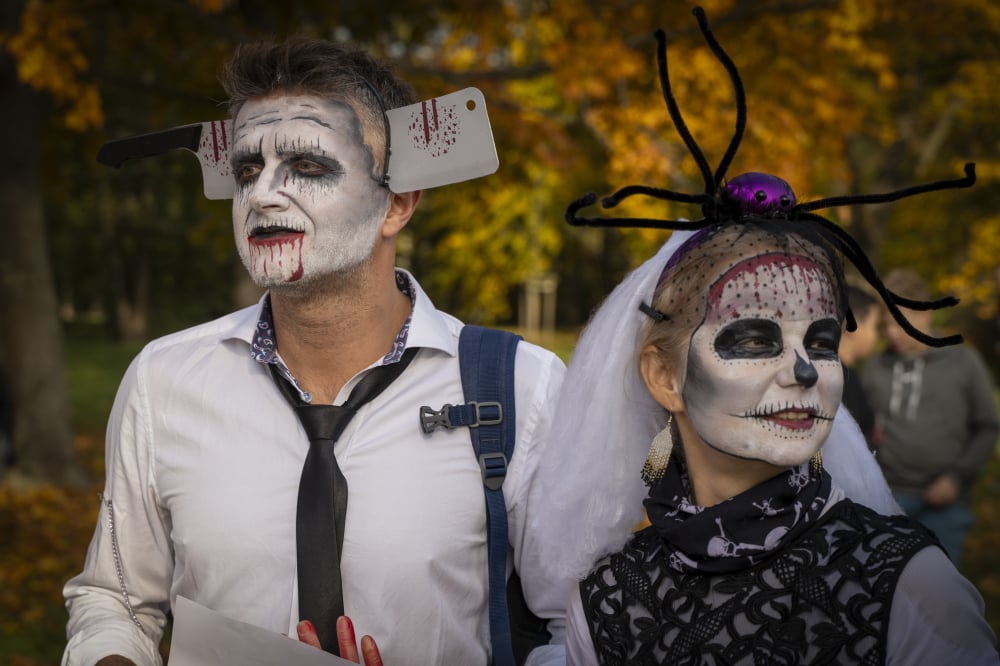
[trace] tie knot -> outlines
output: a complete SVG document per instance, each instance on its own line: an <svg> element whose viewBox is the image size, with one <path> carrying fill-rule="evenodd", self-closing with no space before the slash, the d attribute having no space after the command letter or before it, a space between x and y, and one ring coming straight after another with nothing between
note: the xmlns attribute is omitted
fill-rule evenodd
<svg viewBox="0 0 1000 666"><path fill-rule="evenodd" d="M336 441L345 429L347 424L356 412L348 406L322 405L300 405L295 408L308 437L311 442L327 440Z"/></svg>

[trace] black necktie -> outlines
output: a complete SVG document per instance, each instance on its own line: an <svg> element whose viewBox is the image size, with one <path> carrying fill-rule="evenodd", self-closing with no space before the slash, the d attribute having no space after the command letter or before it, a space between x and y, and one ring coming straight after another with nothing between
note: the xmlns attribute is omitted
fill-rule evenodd
<svg viewBox="0 0 1000 666"><path fill-rule="evenodd" d="M296 533L299 600L299 617L313 622L324 651L339 654L335 622L344 612L340 562L343 545L348 493L347 483L334 456L334 444L361 406L374 398L401 374L416 353L417 348L408 348L398 362L375 367L357 384L344 405L311 405L303 402L294 387L280 375L275 365L269 366L275 381L294 408L311 443L303 468L298 495Z"/></svg>

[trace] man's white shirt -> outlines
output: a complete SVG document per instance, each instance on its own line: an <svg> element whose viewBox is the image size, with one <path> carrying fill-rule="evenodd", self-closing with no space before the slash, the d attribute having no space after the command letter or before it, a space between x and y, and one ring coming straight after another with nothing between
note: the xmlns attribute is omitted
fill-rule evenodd
<svg viewBox="0 0 1000 666"><path fill-rule="evenodd" d="M229 617L293 636L298 618L295 537L296 494L308 444L299 422L264 366L250 357L250 345L261 307L261 303L214 321L153 341L135 358L122 381L109 422L106 463L107 481L98 523L82 573L67 583L65 591L70 618L64 664L90 664L108 654L121 654L141 664L159 663L157 648L169 605L180 594ZM466 428L421 432L418 408L464 403L456 351L462 323L437 309L409 274L414 306L405 346L421 348L409 368L376 399L361 408L336 445L336 456L350 488L342 565L346 614L352 617L358 635L375 636L386 664L486 664L488 639L485 503L480 471ZM527 600L535 612L547 618L556 643L562 640L568 589L544 579L539 572L536 543L526 531L529 490L564 371L563 363L549 351L522 341L516 356L517 442L504 485L512 553L507 566L517 565ZM563 661L562 647L538 651L530 662ZM345 384L334 404L344 402L361 374Z"/></svg>

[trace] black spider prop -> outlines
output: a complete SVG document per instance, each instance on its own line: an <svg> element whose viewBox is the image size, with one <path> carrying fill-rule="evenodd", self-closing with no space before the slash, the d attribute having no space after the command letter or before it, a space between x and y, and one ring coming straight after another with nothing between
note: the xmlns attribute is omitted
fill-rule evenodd
<svg viewBox="0 0 1000 666"><path fill-rule="evenodd" d="M935 310L956 305L959 300L951 296L931 301L913 300L888 290L860 245L847 231L813 211L847 205L860 205L890 202L931 191L971 187L976 180L974 163L965 164L963 178L937 181L882 194L852 195L825 198L800 204L785 180L767 174L745 173L726 182L725 175L743 137L747 114L745 92L737 68L711 32L703 9L697 6L693 11L702 34L715 56L728 72L734 89L737 114L735 132L719 165L712 171L706 158L687 127L672 91L667 68L666 36L663 30L656 30L658 72L662 93L673 124L697 164L705 183L705 193L689 194L645 185L629 185L600 200L601 208L611 209L629 197L640 194L662 200L700 205L703 217L697 220L666 220L624 217L578 217L578 211L597 202L597 195L590 193L574 201L567 208L564 219L573 226L622 227L696 230L715 225L782 219L811 225L858 269L860 274L878 293L896 322L912 337L930 346L943 346L961 343L961 335L935 337L918 330L907 319L899 307L915 310ZM857 329L853 315L848 308L846 314L848 331Z"/></svg>

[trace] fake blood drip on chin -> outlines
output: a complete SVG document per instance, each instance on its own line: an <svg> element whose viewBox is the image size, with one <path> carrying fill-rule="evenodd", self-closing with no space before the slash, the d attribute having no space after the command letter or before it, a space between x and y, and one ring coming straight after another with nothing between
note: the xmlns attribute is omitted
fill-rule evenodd
<svg viewBox="0 0 1000 666"><path fill-rule="evenodd" d="M294 270L288 278L288 282L294 282L302 278L304 270L303 268L302 253L303 235L297 234L291 237L269 238L249 238L248 243L252 265L257 266L259 261L263 261L262 270L265 276L270 276L270 267L281 268L284 261L293 256L296 261L296 265Z"/></svg>

